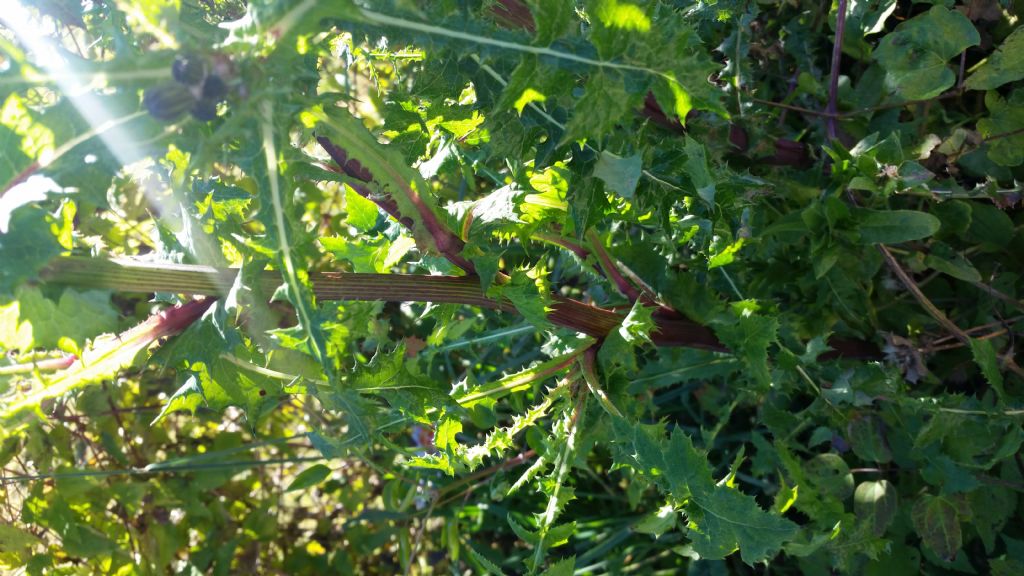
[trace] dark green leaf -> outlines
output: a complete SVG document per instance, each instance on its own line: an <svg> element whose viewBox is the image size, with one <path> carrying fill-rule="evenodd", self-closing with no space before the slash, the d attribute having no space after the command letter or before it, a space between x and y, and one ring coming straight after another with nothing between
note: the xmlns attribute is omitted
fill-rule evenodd
<svg viewBox="0 0 1024 576"><path fill-rule="evenodd" d="M0 269L0 295L11 293L17 285L35 276L40 269L54 256L60 253L61 247L51 231L51 217L40 208L32 205L16 207L12 212L0 214L0 218L7 216L0 227L0 262L4 262Z"/></svg>
<svg viewBox="0 0 1024 576"><path fill-rule="evenodd" d="M987 58L967 79L965 83L966 88L973 90L991 90L1010 82L1024 78L1024 29L1017 28L1006 38L996 51Z"/></svg>
<svg viewBox="0 0 1024 576"><path fill-rule="evenodd" d="M771 377L768 364L768 348L776 339L779 326L777 319L761 316L745 315L728 324L715 326L715 331L718 336L734 353L747 369L749 377L758 384L766 387L771 384Z"/></svg>
<svg viewBox="0 0 1024 576"><path fill-rule="evenodd" d="M982 137L993 140L989 143L989 158L997 164L1003 166L1017 166L1024 163L1024 96L1024 89L1017 88L1006 98L994 91L988 92L985 97L985 103L990 115L978 121L978 130Z"/></svg>
<svg viewBox="0 0 1024 576"><path fill-rule="evenodd" d="M996 392L998 396L1002 401L1006 396L1003 378L999 365L997 354L990 340L983 340L972 338L970 341L970 347L975 362L980 368L986 380Z"/></svg>
<svg viewBox="0 0 1024 576"><path fill-rule="evenodd" d="M627 92L623 78L620 74L612 72L597 72L588 79L584 93L575 106L574 114L566 127L563 142L581 141L597 142L614 131L619 123L631 112L633 99Z"/></svg>
<svg viewBox="0 0 1024 576"><path fill-rule="evenodd" d="M898 509L898 498L895 487L885 479L876 481L866 481L859 484L854 493L854 509L858 518L867 523L873 533L877 536L883 536L894 518Z"/></svg>
<svg viewBox="0 0 1024 576"><path fill-rule="evenodd" d="M602 151L594 168L594 176L604 181L606 188L627 199L632 199L641 176L642 168L642 157L638 154L627 157L621 157L607 151Z"/></svg>
<svg viewBox="0 0 1024 576"><path fill-rule="evenodd" d="M323 464L316 464L304 470L296 476L286 489L286 492L304 490L317 485L324 481L331 473L331 469Z"/></svg>
<svg viewBox="0 0 1024 576"><path fill-rule="evenodd" d="M723 558L738 548L744 562L751 564L772 556L788 540L796 534L797 527L787 520L763 511L752 498L732 488L716 484L713 480L705 456L698 452L685 434L676 429L667 440L660 425L632 425L620 419L614 419L613 424L615 432L615 458L617 463L631 467L654 482L678 505L684 505L691 524L689 534L695 550L705 559Z"/></svg>
<svg viewBox="0 0 1024 576"><path fill-rule="evenodd" d="M940 221L929 213L907 210L889 210L885 211L861 210L857 213L859 221L860 242L864 244L893 244L926 238L936 233L940 227Z"/></svg>
<svg viewBox="0 0 1024 576"><path fill-rule="evenodd" d="M852 419L847 426L848 439L855 453L864 460L880 463L886 463L892 461L892 455L885 438L883 424L878 418L870 414L866 414Z"/></svg>
<svg viewBox="0 0 1024 576"><path fill-rule="evenodd" d="M894 31L883 38L873 56L887 70L887 83L906 99L925 99L935 97L954 84L957 76L946 63L967 48L980 42L979 34L970 21L962 13L940 6L933 6L930 10L900 24Z"/></svg>
<svg viewBox="0 0 1024 576"><path fill-rule="evenodd" d="M943 560L952 561L962 546L962 535L957 510L953 503L946 498L923 494L916 502L913 508L912 515L913 526L926 545Z"/></svg>
<svg viewBox="0 0 1024 576"><path fill-rule="evenodd" d="M712 207L715 203L716 188L714 179L709 169L704 146L687 136L685 146L686 160L684 166L685 171L691 182L695 192L708 205Z"/></svg>

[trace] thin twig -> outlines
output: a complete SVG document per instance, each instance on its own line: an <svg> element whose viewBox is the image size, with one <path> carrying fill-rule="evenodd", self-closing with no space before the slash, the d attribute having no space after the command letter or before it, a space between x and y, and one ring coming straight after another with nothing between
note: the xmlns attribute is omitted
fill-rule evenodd
<svg viewBox="0 0 1024 576"><path fill-rule="evenodd" d="M1018 316L1007 319L995 321L973 327L965 330L966 333L971 334L983 332L995 327L1006 327L1019 321L1024 320L1024 316ZM944 336L934 341L933 344L938 344L953 339L953 336Z"/></svg>
<svg viewBox="0 0 1024 576"><path fill-rule="evenodd" d="M425 515L422 519L419 527L415 534L409 554L408 561L404 572L405 576L410 576L415 557L418 552L422 537L426 530L428 522L439 499L437 498L432 499Z"/></svg>
<svg viewBox="0 0 1024 576"><path fill-rule="evenodd" d="M137 467L142 466L145 461L144 456L140 453L137 445L132 440L129 434L130 432L126 426L118 408L115 404L107 383L103 381L103 387L106 394L106 400L111 410L111 414L114 418L120 430L123 433L134 459L134 465Z"/></svg>
<svg viewBox="0 0 1024 576"><path fill-rule="evenodd" d="M844 119L858 116L864 114L896 108L900 108L958 97L962 95L962 91L955 89L930 99L910 100L862 108L846 112L832 112L807 108L775 101L757 98L752 96L748 97L749 101L764 105L818 117ZM1005 137L1015 135L1017 130L1003 134L995 135L999 137Z"/></svg>
<svg viewBox="0 0 1024 576"><path fill-rule="evenodd" d="M941 325L965 345L969 345L970 337L931 302L902 267L885 245L879 243L877 247L882 254L888 266L926 311Z"/></svg>
<svg viewBox="0 0 1024 576"><path fill-rule="evenodd" d="M993 135L982 139L982 142L989 142L1000 139L1014 136L1024 134L1024 128L1019 128L1008 132L998 133Z"/></svg>
<svg viewBox="0 0 1024 576"><path fill-rule="evenodd" d="M991 296L1012 306L1020 310L1024 310L1024 303L980 281L978 282L971 282L975 287Z"/></svg>
<svg viewBox="0 0 1024 576"><path fill-rule="evenodd" d="M963 347L965 344L958 342L940 345L933 345L920 349L920 352L924 354L929 354L935 352L955 349ZM1006 329L1000 329L993 332L974 337L975 340L989 340L1007 334L1008 330Z"/></svg>

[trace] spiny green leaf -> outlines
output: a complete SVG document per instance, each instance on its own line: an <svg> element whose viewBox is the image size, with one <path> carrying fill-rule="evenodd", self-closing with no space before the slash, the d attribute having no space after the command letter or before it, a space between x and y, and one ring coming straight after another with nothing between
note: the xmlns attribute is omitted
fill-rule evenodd
<svg viewBox="0 0 1024 576"><path fill-rule="evenodd" d="M379 211L376 204L360 195L350 186L344 184L346 207L346 222L352 226L363 232L370 230L376 223Z"/></svg>
<svg viewBox="0 0 1024 576"><path fill-rule="evenodd" d="M496 381L478 386L457 395L456 400L462 407L469 408L482 401L489 398L494 399L525 390L538 382L559 374L572 363L580 351L574 351L536 364L519 372L506 376Z"/></svg>
<svg viewBox="0 0 1024 576"><path fill-rule="evenodd" d="M742 237L737 240L729 244L719 251L708 258L708 270L731 264L735 259L736 255L743 246L745 241Z"/></svg>
<svg viewBox="0 0 1024 576"><path fill-rule="evenodd" d="M86 339L114 330L117 326L117 313L111 305L109 294L97 291L78 291L70 288L63 291L57 304L46 298L37 287L21 286L15 292L13 301L6 305L0 304L0 349L28 351L37 348L57 348L65 338L71 341L78 349L85 344Z"/></svg>
<svg viewBox="0 0 1024 576"><path fill-rule="evenodd" d="M540 541L540 536L536 533L528 529L515 520L511 514L507 514L506 519L508 524L512 530L520 540L532 545L537 545Z"/></svg>
<svg viewBox="0 0 1024 576"><path fill-rule="evenodd" d="M768 386L772 382L768 364L768 347L776 341L779 324L777 319L763 316L743 315L730 323L714 326L717 335L734 353L744 364L750 372L750 377L761 386Z"/></svg>
<svg viewBox="0 0 1024 576"><path fill-rule="evenodd" d="M12 417L26 410L37 408L42 401L57 397L85 386L114 377L123 369L134 365L142 358L146 356L151 345L163 338L177 333L189 325L210 306L210 301L194 301L188 304L154 315L142 323L118 335L107 334L95 339L83 350L80 358L68 368L59 372L43 386L36 386L31 392L0 406L0 420Z"/></svg>
<svg viewBox="0 0 1024 576"><path fill-rule="evenodd" d="M512 271L510 281L506 283L492 286L488 291L488 296L494 298L506 298L512 302L518 312L532 324L539 329L547 329L550 325L547 315L552 301L547 279L547 270L539 264L531 269L517 269Z"/></svg>
<svg viewBox="0 0 1024 576"><path fill-rule="evenodd" d="M972 338L970 341L970 347L975 362L980 368L986 380L996 392L1000 400L1005 399L1006 395L1004 388L1004 382L996 353L991 341Z"/></svg>
<svg viewBox="0 0 1024 576"><path fill-rule="evenodd" d="M360 395L356 390L342 389L337 389L319 396L325 408L342 412L349 427L349 436L359 443L372 446L374 430L373 424L375 411L374 403Z"/></svg>
<svg viewBox="0 0 1024 576"><path fill-rule="evenodd" d="M350 161L357 161L375 188L374 192L393 198L402 216L411 219L413 235L421 249L437 252L435 240L423 221L424 216L439 219L439 214L430 197L429 187L417 171L413 169L394 151L376 141L359 120L345 113L327 113L319 109L305 114L305 122L315 127L338 145L342 146Z"/></svg>
<svg viewBox="0 0 1024 576"><path fill-rule="evenodd" d="M610 333L606 338L599 352L599 358L602 365L609 369L623 368L629 372L634 372L638 369L634 352L637 347L650 342L649 335L655 326L652 316L655 308L646 306L639 300L634 304L618 328Z"/></svg>
<svg viewBox="0 0 1024 576"><path fill-rule="evenodd" d="M672 504L667 504L650 513L642 519L634 526L634 530L640 533L653 535L656 538L676 527L680 517L679 513Z"/></svg>
<svg viewBox="0 0 1024 576"><path fill-rule="evenodd" d="M685 140L685 146L686 160L684 166L685 172L690 181L695 193L709 206L714 206L716 193L715 181L710 171L704 146L687 136Z"/></svg>
<svg viewBox="0 0 1024 576"><path fill-rule="evenodd" d="M614 419L613 424L614 436L613 453L616 463L628 466L652 480L670 497L675 505L684 506L690 522L689 535L697 552L706 559L723 558L738 548L744 562L751 564L773 556L797 531L796 525L759 508L753 498L734 489L718 485L714 482L705 456L697 451L688 437L677 428L667 440L660 425L632 424L623 419Z"/></svg>
<svg viewBox="0 0 1024 576"><path fill-rule="evenodd" d="M627 199L632 199L641 176L642 170L642 156L638 154L626 157L621 157L607 151L602 151L594 168L594 176L604 181L606 188Z"/></svg>
<svg viewBox="0 0 1024 576"><path fill-rule="evenodd" d="M598 142L604 137L614 131L617 125L630 113L636 98L631 96L626 90L624 79L620 73L609 71L595 72L586 83L584 94L576 104L574 113L566 127L565 133L562 139L563 143L584 140L591 142Z"/></svg>
<svg viewBox="0 0 1024 576"><path fill-rule="evenodd" d="M466 547L473 559L489 574L493 576L504 576L504 573L498 565L493 562L480 552L472 545L467 545Z"/></svg>
<svg viewBox="0 0 1024 576"><path fill-rule="evenodd" d="M571 3L555 0L530 0L529 2L536 27L535 42L539 45L549 45L563 34L571 23L575 15L574 7Z"/></svg>
<svg viewBox="0 0 1024 576"><path fill-rule="evenodd" d="M575 569L575 556L570 556L551 564L545 571L541 573L541 576L573 576Z"/></svg>
<svg viewBox="0 0 1024 576"><path fill-rule="evenodd" d="M167 415L179 410L187 410L193 413L201 405L218 411L233 405L243 409L251 422L258 421L264 409L276 404L284 392L285 381L274 377L260 369L258 357L244 346L241 336L235 328L218 326L217 316L222 313L223 302L213 304L212 311L190 327L180 336L159 352L158 358L168 365L181 371L184 381L167 402L153 424L163 421Z"/></svg>
<svg viewBox="0 0 1024 576"><path fill-rule="evenodd" d="M517 492L526 484L531 481L544 471L546 467L549 463L544 456L539 456L536 460L510 487L506 495L511 495Z"/></svg>
<svg viewBox="0 0 1024 576"><path fill-rule="evenodd" d="M151 425L155 425L161 422L170 414L181 411L186 411L194 415L196 410L205 403L203 388L199 382L199 377L195 374L189 374L186 379L165 402L157 416L151 421Z"/></svg>

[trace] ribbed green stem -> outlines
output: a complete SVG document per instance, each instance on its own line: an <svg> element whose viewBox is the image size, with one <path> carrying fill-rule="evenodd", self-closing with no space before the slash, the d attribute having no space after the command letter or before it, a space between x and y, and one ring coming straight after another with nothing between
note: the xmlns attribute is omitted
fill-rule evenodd
<svg viewBox="0 0 1024 576"><path fill-rule="evenodd" d="M166 292L199 295L222 296L227 294L239 270L201 266L81 257L58 257L41 272L44 281L90 288L99 288L125 292ZM476 276L451 276L315 272L310 274L314 293L319 300L408 301L464 304L515 313L515 309L509 300L490 298L484 293ZM553 303L547 318L554 324L601 338L619 327L623 317L616 312L553 295ZM655 345L692 347L720 351L728 351L710 329L689 320L656 315L656 328L650 336ZM832 337L828 343L835 350L822 355L821 359L838 357L878 358L880 354L876 346L869 342ZM272 293L283 281L278 271L263 271L257 280L265 293Z"/></svg>
<svg viewBox="0 0 1024 576"><path fill-rule="evenodd" d="M41 272L44 281L90 288L100 288L126 292L167 292L198 295L224 296L233 283L238 271L207 266L144 262L131 260L113 260L72 256L55 259ZM310 274L315 296L321 300L408 301L464 304L512 312L516 309L509 301L490 298L484 293L477 277L324 272ZM591 306L569 299L557 298L548 317L553 323L578 330L592 336L602 337L620 324L622 318L614 312ZM280 272L265 271L259 277L260 287L267 293L272 293L282 282Z"/></svg>

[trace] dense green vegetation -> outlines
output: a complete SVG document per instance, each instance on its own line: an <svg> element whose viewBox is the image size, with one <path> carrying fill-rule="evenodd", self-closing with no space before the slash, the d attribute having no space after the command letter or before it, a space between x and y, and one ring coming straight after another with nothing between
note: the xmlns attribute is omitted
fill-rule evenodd
<svg viewBox="0 0 1024 576"><path fill-rule="evenodd" d="M0 8L0 448L0 570L31 574L748 574L1023 574L1024 370L1014 358L1022 337L1024 128L1024 2L995 0L941 1L404 0L20 0Z"/></svg>

